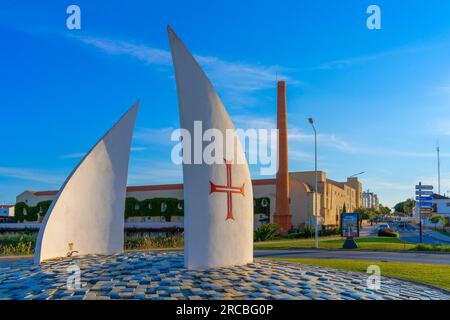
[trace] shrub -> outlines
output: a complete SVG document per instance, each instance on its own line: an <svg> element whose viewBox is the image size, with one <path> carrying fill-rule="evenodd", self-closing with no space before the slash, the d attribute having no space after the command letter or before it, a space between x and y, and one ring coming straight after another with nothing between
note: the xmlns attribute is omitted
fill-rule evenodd
<svg viewBox="0 0 450 320"><path fill-rule="evenodd" d="M279 229L278 225L271 223L267 224L265 224L259 227L254 230L254 241L266 241L275 239L279 234Z"/></svg>
<svg viewBox="0 0 450 320"><path fill-rule="evenodd" d="M296 239L303 238L305 237L303 233L299 232L293 232L288 234L284 237L282 238L291 239Z"/></svg>
<svg viewBox="0 0 450 320"><path fill-rule="evenodd" d="M177 235L164 237L157 237L153 238L148 236L142 237L130 237L125 239L125 250L144 250L158 248L178 248L183 247L184 243L184 238L182 234L178 236Z"/></svg>
<svg viewBox="0 0 450 320"><path fill-rule="evenodd" d="M34 249L36 240L36 234L30 234L24 233L26 234L14 234L0 235L0 256L19 255L31 255L34 253Z"/></svg>
<svg viewBox="0 0 450 320"><path fill-rule="evenodd" d="M327 229L319 230L319 236L323 236L338 235L340 234L340 229L338 228L329 228Z"/></svg>
<svg viewBox="0 0 450 320"><path fill-rule="evenodd" d="M384 229L380 229L378 232L378 236L381 237L393 237L398 238L399 236L399 234L390 228L386 228Z"/></svg>
<svg viewBox="0 0 450 320"><path fill-rule="evenodd" d="M436 245L422 244L418 244L415 249L419 251L437 251L446 252L450 252L450 246L442 245Z"/></svg>

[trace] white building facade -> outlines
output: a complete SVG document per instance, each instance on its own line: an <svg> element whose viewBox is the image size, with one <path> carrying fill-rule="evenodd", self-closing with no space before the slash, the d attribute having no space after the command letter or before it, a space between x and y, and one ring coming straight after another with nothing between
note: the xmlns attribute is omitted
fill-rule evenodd
<svg viewBox="0 0 450 320"><path fill-rule="evenodd" d="M379 200L378 195L372 192L369 190L362 192L362 200L363 208L369 208L377 210L379 209Z"/></svg>
<svg viewBox="0 0 450 320"><path fill-rule="evenodd" d="M353 209L361 207L362 203L362 185L355 177L343 182L337 182L327 178L325 172L319 172L319 193L318 197L319 225L327 227L335 227L339 225L339 217L344 208ZM294 172L289 173L290 195L290 212L292 216L292 223L295 228L311 224L313 220L314 196L314 171ZM276 179L259 179L252 181L253 187L253 196L255 200L254 227L256 228L268 222L273 222L273 215L275 211L276 191ZM171 201L178 200L183 201L183 184L167 184L161 185L128 186L126 197L136 199L139 203L134 204L136 211L142 210L142 205L150 206L153 205L144 201L151 199L160 199L163 203L167 198ZM24 203L28 206L35 207L42 201L53 200L58 191L32 191L28 190L16 196L16 203ZM127 218L126 223L167 223L166 217L162 215L134 215ZM172 215L170 223L182 224L184 220L183 216ZM159 211L163 213L164 205L158 202ZM169 205L168 210L176 208Z"/></svg>

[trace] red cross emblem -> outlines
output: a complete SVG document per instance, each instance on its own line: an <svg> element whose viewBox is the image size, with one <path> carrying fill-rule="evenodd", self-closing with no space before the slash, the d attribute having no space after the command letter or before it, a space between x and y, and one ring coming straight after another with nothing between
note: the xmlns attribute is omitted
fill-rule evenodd
<svg viewBox="0 0 450 320"><path fill-rule="evenodd" d="M231 161L225 160L227 175L227 185L217 185L210 181L210 194L216 192L227 193L227 215L226 220L234 220L232 209L232 194L240 194L244 196L244 184L240 187L232 187Z"/></svg>

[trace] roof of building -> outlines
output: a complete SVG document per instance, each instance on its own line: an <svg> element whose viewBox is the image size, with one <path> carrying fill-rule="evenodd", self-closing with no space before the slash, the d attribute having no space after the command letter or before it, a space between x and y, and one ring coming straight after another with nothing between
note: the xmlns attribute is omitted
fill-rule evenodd
<svg viewBox="0 0 450 320"><path fill-rule="evenodd" d="M329 183L339 187L343 189L345 184L346 183L336 181L331 179L327 179L327 183Z"/></svg>
<svg viewBox="0 0 450 320"><path fill-rule="evenodd" d="M183 190L183 184L164 184L162 185L154 185L132 186L127 186L127 192L151 191L164 190ZM39 191L27 190L31 193L36 196L53 196L57 195L58 191L57 190ZM260 179L256 180L252 180L252 185L271 185L276 183L276 179Z"/></svg>
<svg viewBox="0 0 450 320"><path fill-rule="evenodd" d="M434 198L432 199L450 199L450 198L444 195L442 195L434 193L432 197Z"/></svg>

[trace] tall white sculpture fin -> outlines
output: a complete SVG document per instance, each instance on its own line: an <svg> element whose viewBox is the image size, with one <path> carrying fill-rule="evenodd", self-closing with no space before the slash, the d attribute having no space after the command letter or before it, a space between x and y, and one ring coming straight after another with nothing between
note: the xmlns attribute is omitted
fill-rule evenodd
<svg viewBox="0 0 450 320"><path fill-rule="evenodd" d="M68 177L52 203L41 225L37 240L34 260L37 264L45 260L62 257L73 254L81 255L94 254L102 254L106 255L122 252L124 243L124 212L129 159L132 137L139 105L139 100L92 148Z"/></svg>
<svg viewBox="0 0 450 320"><path fill-rule="evenodd" d="M193 164L183 163L185 226L185 267L190 268L204 268L221 267L246 264L253 261L253 198L251 178L243 149L236 134L234 126L213 86L195 59L170 27L168 27L169 38L175 71L181 128L189 131L193 141L202 137L194 137L194 121L201 121L203 130L217 129L225 138L227 130L231 132L234 142L232 146L235 151L232 159L227 158L228 153L227 144L224 142L222 153L227 163L206 164L203 160L201 164ZM190 153L194 159L195 146L192 142ZM236 159L244 160L237 164Z"/></svg>

